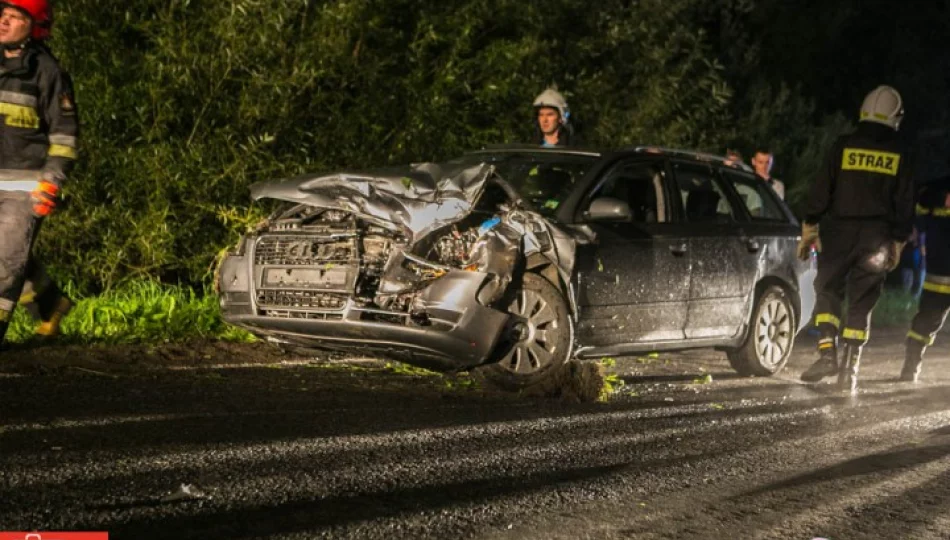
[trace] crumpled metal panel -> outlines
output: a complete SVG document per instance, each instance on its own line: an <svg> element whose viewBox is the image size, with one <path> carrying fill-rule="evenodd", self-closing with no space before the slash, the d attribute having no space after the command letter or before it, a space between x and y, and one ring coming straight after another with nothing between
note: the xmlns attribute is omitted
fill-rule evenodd
<svg viewBox="0 0 950 540"><path fill-rule="evenodd" d="M484 305L489 305L497 301L504 294L513 278L515 269L523 259L523 240L528 242L528 238L505 223L501 223L483 234L473 247L470 260L473 265L480 271L492 276L491 282L479 296L479 301Z"/></svg>
<svg viewBox="0 0 950 540"><path fill-rule="evenodd" d="M567 283L572 270L575 251L575 240L535 212L516 209L501 214L494 219L483 224L479 240L473 245L470 261L481 271L495 276L495 289L493 293L479 299L485 302L494 302L505 292L516 271L527 257L536 253L542 254L555 264Z"/></svg>
<svg viewBox="0 0 950 540"><path fill-rule="evenodd" d="M486 182L494 171L492 166L484 163L475 165L424 163L401 168L364 172L343 172L321 176L308 175L279 181L258 183L251 186L251 194L254 200L270 198L319 207L346 211L384 227L404 232L412 243L434 230L457 221L467 215L484 190Z"/></svg>

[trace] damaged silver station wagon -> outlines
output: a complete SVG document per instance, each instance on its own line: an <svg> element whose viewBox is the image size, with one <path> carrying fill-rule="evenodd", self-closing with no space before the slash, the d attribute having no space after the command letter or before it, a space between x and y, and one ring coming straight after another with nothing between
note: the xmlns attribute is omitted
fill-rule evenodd
<svg viewBox="0 0 950 540"><path fill-rule="evenodd" d="M810 275L795 256L799 228L786 205L745 167L724 165L721 157L651 147L609 152L503 146L475 152L453 161L382 170L301 177L252 185L252 198L281 200L283 205L223 259L217 271L220 302L227 321L281 346L373 354L440 371L477 370L501 386L516 389L539 383L571 358L591 359L649 351L712 347L725 351L732 366L742 375L771 375L784 368L797 332L809 316Z"/></svg>

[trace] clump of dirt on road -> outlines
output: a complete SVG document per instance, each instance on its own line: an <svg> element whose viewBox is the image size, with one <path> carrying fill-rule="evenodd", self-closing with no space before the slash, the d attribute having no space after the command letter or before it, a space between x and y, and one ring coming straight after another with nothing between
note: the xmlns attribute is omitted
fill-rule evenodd
<svg viewBox="0 0 950 540"><path fill-rule="evenodd" d="M560 368L557 373L540 384L525 391L524 395L531 397L553 398L572 403L585 403L598 401L605 385L605 378L602 364L594 362L581 362L571 361Z"/></svg>

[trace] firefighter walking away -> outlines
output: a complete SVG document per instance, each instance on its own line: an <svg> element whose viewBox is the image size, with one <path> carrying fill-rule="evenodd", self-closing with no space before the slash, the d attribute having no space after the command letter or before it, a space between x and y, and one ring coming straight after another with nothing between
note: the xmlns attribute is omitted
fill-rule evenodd
<svg viewBox="0 0 950 540"><path fill-rule="evenodd" d="M861 107L859 127L854 133L839 138L833 146L809 193L798 251L799 258L807 260L812 244L818 248L818 269L815 285L817 300L815 321L820 333L818 347L819 359L801 375L803 382L815 382L837 374L839 388L855 391L862 350L868 339L871 314L882 292L887 272L897 267L903 246L912 232L914 212L913 166L906 147L899 139L897 134L904 112L901 96L893 87L879 86L867 95ZM847 313L842 313L846 295L848 299Z"/></svg>

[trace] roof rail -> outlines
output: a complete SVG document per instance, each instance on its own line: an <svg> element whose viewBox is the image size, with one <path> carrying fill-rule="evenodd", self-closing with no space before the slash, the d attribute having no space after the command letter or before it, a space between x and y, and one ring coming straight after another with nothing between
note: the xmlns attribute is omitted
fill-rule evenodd
<svg viewBox="0 0 950 540"><path fill-rule="evenodd" d="M707 161L712 161L748 172L754 172L753 168L742 161L730 161L728 157L703 152L655 146L637 146L632 151L646 153L656 153L687 157Z"/></svg>

